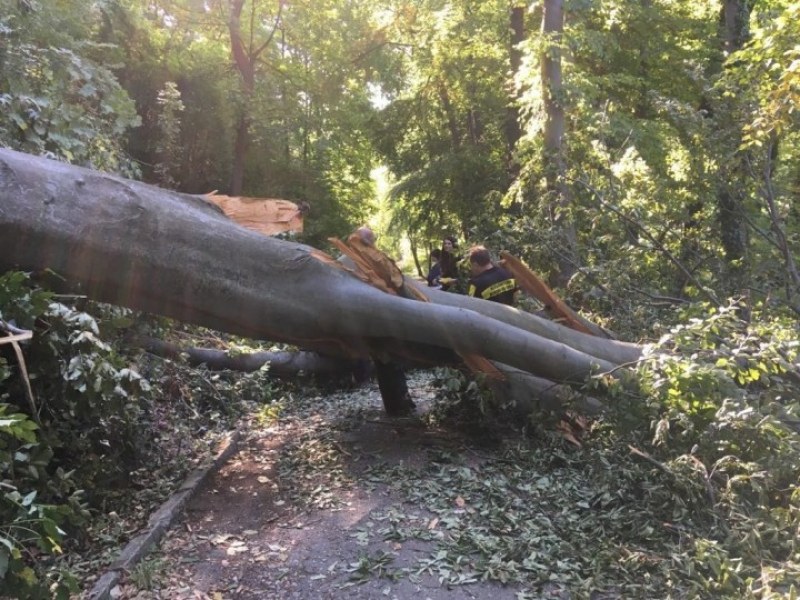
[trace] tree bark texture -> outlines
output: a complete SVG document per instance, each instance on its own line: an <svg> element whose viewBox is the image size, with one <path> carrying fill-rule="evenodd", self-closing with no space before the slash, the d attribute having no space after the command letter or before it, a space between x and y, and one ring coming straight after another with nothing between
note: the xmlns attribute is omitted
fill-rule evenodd
<svg viewBox="0 0 800 600"><path fill-rule="evenodd" d="M544 100L545 122L543 131L546 168L547 187L552 199L549 204L550 219L558 238L557 272L550 277L552 285L565 286L578 267L577 231L570 213L571 203L571 194L566 182L566 164L564 156L563 141L565 130L565 114L563 102L563 87L561 57L561 45L564 22L563 0L543 0L542 27L542 34L545 39L545 46L541 56L542 95Z"/></svg>
<svg viewBox="0 0 800 600"><path fill-rule="evenodd" d="M722 160L718 173L717 207L721 242L724 249L730 293L746 295L746 289L749 284L750 261L748 255L750 239L745 200L747 196L748 164L751 159L748 151L739 149L741 141L741 131L728 124L738 122L737 113L741 110L740 101L733 99L723 100L723 107L719 112L721 119L725 121L722 131L729 130L727 143L722 151L730 156ZM749 0L723 0L720 18L721 25L720 36L724 58L741 49L749 38L749 19L750 15Z"/></svg>
<svg viewBox="0 0 800 600"><path fill-rule="evenodd" d="M309 246L267 237L235 224L203 197L187 195L34 156L0 148L0 271L53 269L88 297L251 338L290 343L333 356L361 357L386 355L387 359L425 356L429 363L451 364L454 352L461 356L477 355L549 380L581 383L591 372L612 370L640 356L640 346L592 337L496 303L425 289L432 302L424 302L385 293L360 280L327 255Z"/></svg>
<svg viewBox="0 0 800 600"><path fill-rule="evenodd" d="M149 353L166 358L178 358L184 355L190 365L197 366L204 364L211 370L230 370L244 372L254 372L269 364L269 373L279 378L293 378L305 375L335 378L352 372L357 364L354 360L332 358L312 352L292 351L257 352L234 355L230 355L222 350L193 347L184 347L155 338L138 336L134 336L125 339L130 343L141 348Z"/></svg>
<svg viewBox="0 0 800 600"><path fill-rule="evenodd" d="M514 163L513 155L522 134L519 118L518 95L514 79L520 70L522 63L522 50L520 46L525 40L525 5L509 7L509 25L510 33L509 58L511 79L509 83L509 105L507 111L505 126L506 141L508 149L510 166ZM518 174L519 166L515 163L513 167L514 172Z"/></svg>

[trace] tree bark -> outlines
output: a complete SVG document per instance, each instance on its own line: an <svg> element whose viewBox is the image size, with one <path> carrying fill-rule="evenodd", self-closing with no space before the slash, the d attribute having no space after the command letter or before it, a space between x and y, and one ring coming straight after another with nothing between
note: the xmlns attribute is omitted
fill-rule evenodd
<svg viewBox="0 0 800 600"><path fill-rule="evenodd" d="M385 293L360 280L327 255L311 247L267 237L235 224L203 197L187 195L34 156L0 148L0 271L53 269L88 297L255 339L286 342L334 356L364 357L383 354L389 358L425 356L429 363L451 364L454 352L461 356L477 355L553 381L579 383L596 371L615 371L619 364L637 359L642 351L637 346L593 337L492 302L426 290L433 302L422 302Z"/></svg>
<svg viewBox="0 0 800 600"><path fill-rule="evenodd" d="M751 158L748 151L739 149L741 141L741 130L733 124L738 122L737 114L741 109L740 100L725 98L718 112L718 120L724 136L723 154L718 172L717 207L721 241L725 255L729 293L746 296L749 283L750 268L749 251L750 239L745 202L747 195L747 165ZM748 0L723 0L720 16L720 37L724 58L741 49L749 38L749 23L750 9Z"/></svg>
<svg viewBox="0 0 800 600"><path fill-rule="evenodd" d="M232 58L241 80L242 104L237 122L233 153L232 173L229 194L233 196L242 195L244 184L245 166L249 144L251 117L251 105L256 85L257 65L260 56L270 44L278 27L284 3L279 0L273 27L267 38L259 46L255 45L251 30L250 39L246 42L242 34L242 12L247 0L231 0L228 26ZM252 0L250 19L251 28L256 18L256 5L259 0Z"/></svg>
<svg viewBox="0 0 800 600"><path fill-rule="evenodd" d="M519 174L519 165L513 156L522 133L519 117L519 109L518 105L519 95L516 87L515 78L520 70L522 63L522 51L520 46L525 39L525 14L526 8L523 4L509 7L509 27L510 31L509 50L510 78L509 85L509 103L507 110L505 125L505 133L508 155L509 170L515 176Z"/></svg>
<svg viewBox="0 0 800 600"><path fill-rule="evenodd" d="M252 372L261 369L264 365L268 365L270 374L280 378L293 378L303 375L335 378L351 372L355 367L355 360L339 359L320 355L314 352L292 351L258 352L235 355L230 355L221 350L193 347L185 347L151 337L133 336L125 340L152 354L167 358L178 358L184 355L190 365L197 366L204 364L211 370L230 370L244 372Z"/></svg>
<svg viewBox="0 0 800 600"><path fill-rule="evenodd" d="M232 0L230 4L230 13L228 25L230 37L231 51L235 66L241 78L242 104L236 130L233 152L233 159L231 180L229 194L235 196L241 195L243 188L245 164L248 144L250 119L249 114L250 110L249 106L255 85L255 60L247 51L241 33L241 15L245 0Z"/></svg>
<svg viewBox="0 0 800 600"><path fill-rule="evenodd" d="M558 254L556 258L558 272L552 274L550 278L553 285L564 286L577 270L578 264L577 233L574 221L570 213L572 203L570 190L566 184L566 164L563 147L563 139L565 131L565 118L561 58L561 44L564 22L563 0L543 0L542 33L546 43L541 56L541 67L542 91L545 113L544 136L545 169L548 191L551 197L549 205L549 216L558 239Z"/></svg>

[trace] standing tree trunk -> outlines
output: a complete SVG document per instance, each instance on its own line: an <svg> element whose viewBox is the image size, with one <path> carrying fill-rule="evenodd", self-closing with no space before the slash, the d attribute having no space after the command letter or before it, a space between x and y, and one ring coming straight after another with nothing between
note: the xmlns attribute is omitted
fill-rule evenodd
<svg viewBox="0 0 800 600"><path fill-rule="evenodd" d="M548 191L550 198L548 206L550 220L558 241L556 258L557 272L551 275L551 283L564 286L578 269L577 232L571 212L571 193L565 181L566 165L563 147L565 123L561 61L561 43L564 21L563 0L543 0L542 32L545 42L541 57L541 70L545 115L544 137L545 165Z"/></svg>
<svg viewBox="0 0 800 600"><path fill-rule="evenodd" d="M272 31L260 45L256 46L252 35L246 43L242 34L242 13L246 0L230 0L230 11L228 23L232 56L241 80L241 103L234 144L232 171L229 195L240 196L243 190L245 167L249 142L249 132L251 120L251 105L255 89L257 64L260 56L269 45L279 25L284 0L278 0L278 8ZM252 0L250 19L251 25L256 18L256 6L258 0Z"/></svg>
<svg viewBox="0 0 800 600"><path fill-rule="evenodd" d="M229 28L231 48L234 62L241 79L241 104L234 143L232 171L229 194L233 196L242 195L245 165L247 151L250 120L250 103L255 84L255 64L252 57L247 51L241 32L241 15L245 0L231 0L228 28Z"/></svg>
<svg viewBox="0 0 800 600"><path fill-rule="evenodd" d="M519 46L525 39L525 13L526 7L522 5L511 6L509 15L510 23L509 58L510 69L509 92L509 102L507 110L505 125L505 133L508 156L509 170L513 177L518 176L520 167L514 156L515 149L521 136L521 128L519 119L518 94L516 87L515 78L519 71L522 63L522 51Z"/></svg>
<svg viewBox="0 0 800 600"><path fill-rule="evenodd" d="M445 81L439 81L438 86L438 92L442 107L447 119L451 139L451 143L453 150L459 149L461 145L462 134L458 125L458 121L450 99L449 93Z"/></svg>
<svg viewBox="0 0 800 600"><path fill-rule="evenodd" d="M745 202L747 195L748 164L750 158L747 152L739 149L741 141L740 119L738 115L740 107L736 99L726 99L717 114L717 121L725 120L719 125L724 137L722 155L718 159L721 166L718 173L717 206L721 241L724 252L730 293L746 296L750 270L748 253L749 245L749 229L747 224ZM720 34L723 52L726 58L743 47L749 36L749 0L724 0L720 15Z"/></svg>

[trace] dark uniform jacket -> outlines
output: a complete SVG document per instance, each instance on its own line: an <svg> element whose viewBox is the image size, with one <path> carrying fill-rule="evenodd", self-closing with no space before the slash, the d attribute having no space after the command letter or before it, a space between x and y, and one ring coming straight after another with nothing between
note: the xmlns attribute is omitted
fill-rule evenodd
<svg viewBox="0 0 800 600"><path fill-rule="evenodd" d="M433 287L437 287L440 285L441 271L441 266L439 262L435 262L431 267L428 273L427 278L428 286Z"/></svg>
<svg viewBox="0 0 800 600"><path fill-rule="evenodd" d="M516 282L508 272L501 267L493 266L492 268L469 280L468 295L509 305L513 305L514 299L514 293L516 289Z"/></svg>
<svg viewBox="0 0 800 600"><path fill-rule="evenodd" d="M442 250L439 263L440 267L440 278L448 278L458 280L458 268L456 256L447 251ZM443 283L440 289L447 291L458 286L453 283Z"/></svg>

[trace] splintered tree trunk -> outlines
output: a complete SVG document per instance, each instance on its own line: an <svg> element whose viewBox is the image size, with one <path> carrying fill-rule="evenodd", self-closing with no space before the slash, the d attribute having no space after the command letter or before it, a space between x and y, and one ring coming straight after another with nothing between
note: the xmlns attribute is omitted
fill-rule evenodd
<svg viewBox="0 0 800 600"><path fill-rule="evenodd" d="M87 296L97 300L157 314L246 337L294 344L332 356L353 357L383 356L388 360L422 360L428 364L452 364L454 356L479 356L549 380L580 384L590 373L615 370L620 364L638 359L641 349L636 345L592 337L496 303L444 293L432 294L429 303L388 294L360 280L318 249L268 237L236 225L201 196L191 196L54 161L0 149L0 271L52 269Z"/></svg>

